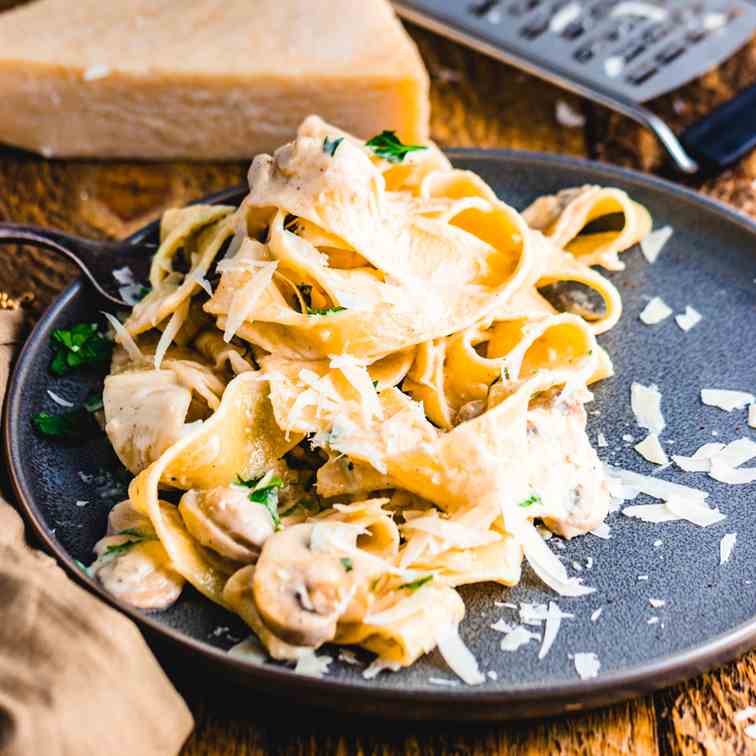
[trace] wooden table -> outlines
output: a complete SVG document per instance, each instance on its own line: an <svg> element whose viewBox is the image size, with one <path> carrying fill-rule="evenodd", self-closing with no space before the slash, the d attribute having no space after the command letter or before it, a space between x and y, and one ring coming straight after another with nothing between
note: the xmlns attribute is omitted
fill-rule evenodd
<svg viewBox="0 0 756 756"><path fill-rule="evenodd" d="M186 755L337 754L727 754L756 753L756 743L743 735L743 726L732 719L736 711L756 702L756 652L722 670L661 693L594 713L548 721L468 727L356 721L304 714L283 706L279 717L261 713L254 694L221 697L190 684L185 693L198 725L185 750ZM442 146L510 147L564 153L597 158L649 171L659 171L664 157L652 136L629 121L582 102L524 74L420 30L411 28L432 74L433 136ZM94 237L122 237L158 216L165 209L244 180L245 164L51 162L9 149L0 150L0 219L47 224ZM756 40L725 65L653 106L679 128L754 80L756 72ZM15 297L30 291L35 297L28 307L35 317L76 274L74 267L33 248L0 254L0 289ZM756 217L756 153L725 174L700 186L701 190ZM564 128L555 119L555 105L560 98L586 116L583 128ZM0 0L0 9L13 4L12 0Z"/></svg>

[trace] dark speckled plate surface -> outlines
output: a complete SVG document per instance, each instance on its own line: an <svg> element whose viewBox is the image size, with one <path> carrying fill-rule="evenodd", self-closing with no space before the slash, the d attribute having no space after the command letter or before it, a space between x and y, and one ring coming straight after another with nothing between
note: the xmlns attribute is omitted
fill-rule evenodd
<svg viewBox="0 0 756 756"><path fill-rule="evenodd" d="M670 684L723 662L756 645L756 485L724 486L699 473L687 474L671 467L658 475L710 491L709 501L728 516L722 523L703 529L686 522L649 524L614 513L609 516L610 541L589 535L570 542L550 541L574 575L576 563L596 593L582 598L560 598L549 591L526 569L522 584L511 590L487 584L462 590L468 610L461 632L485 671L495 671L497 677L476 688L432 684L430 678L454 679L435 652L408 670L366 681L360 675L370 656L359 652L360 667L335 661L324 680L301 677L283 666L240 661L224 651L247 634L241 621L187 589L172 610L145 615L122 606L160 646L181 652L175 664L198 665L272 693L338 708L407 718L498 719L555 713L605 704ZM636 247L622 255L627 270L609 275L622 294L625 310L619 325L599 339L614 359L617 376L596 386L594 403L589 406L589 433L593 443L601 430L610 444L598 453L610 463L648 474L655 468L637 455L624 437L643 438L630 410L629 389L632 380L659 385L668 426L661 437L669 453L690 454L705 442L756 435L747 425L745 411L726 412L700 404L701 387L756 390L756 226L728 209L665 182L595 163L524 153L459 151L452 154L456 165L479 172L506 201L520 210L538 195L585 183L619 186L651 210L656 228L669 224L676 230L655 264L649 265ZM35 412L57 410L45 389L78 403L102 377L86 373L58 379L48 374L51 330L98 317L98 302L83 282L76 282L55 302L37 326L19 359L6 403L5 440L11 474L21 508L39 537L74 578L111 600L79 572L72 559L90 563L92 546L104 531L113 481L96 476L98 469L116 461L104 438L76 447L44 441L31 431L30 419ZM489 627L500 619L516 621L515 613L501 603L551 600L575 617L564 621L550 653L540 662L536 641L512 653L499 650L501 635ZM677 313L692 304L704 319L686 334L670 318L653 328L641 324L637 315L652 296L661 296ZM594 651L602 664L598 678L580 681L570 654ZM739 536L731 560L720 567L720 537L733 531ZM664 599L666 606L653 610L648 598ZM134 238L155 237L154 225ZM595 623L589 618L600 607L603 611Z"/></svg>

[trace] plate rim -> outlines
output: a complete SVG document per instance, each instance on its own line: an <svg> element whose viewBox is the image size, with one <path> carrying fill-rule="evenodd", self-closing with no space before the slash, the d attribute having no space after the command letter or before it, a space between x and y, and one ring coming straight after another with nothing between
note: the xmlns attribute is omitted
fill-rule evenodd
<svg viewBox="0 0 756 756"><path fill-rule="evenodd" d="M610 672L588 680L572 680L495 690L463 686L453 689L380 688L365 680L318 679L297 674L287 667L250 663L164 624L149 614L143 614L110 596L97 582L83 574L73 559L44 525L44 518L25 482L20 455L15 439L19 438L23 377L31 368L31 360L50 324L87 283L78 277L56 297L29 333L13 367L4 402L3 423L3 452L16 507L45 550L57 559L70 578L131 619L142 630L186 652L190 652L251 685L306 697L322 693L338 707L358 693L361 701L348 703L346 707L370 713L373 706L392 705L391 718L426 719L443 711L456 720L515 719L580 711L615 703L668 687L729 662L756 645L756 616L696 646L654 659L648 663ZM451 159L480 159L505 165L514 163L562 166L586 171L588 180L600 175L617 178L626 183L663 192L710 212L756 238L756 221L716 199L658 177L597 161L533 151L506 149L456 148L443 151ZM202 203L219 203L244 193L247 187L242 185L196 200ZM158 228L158 219L133 232L126 240L135 243ZM408 702L427 707L424 713L403 708ZM470 707L462 711L458 704Z"/></svg>

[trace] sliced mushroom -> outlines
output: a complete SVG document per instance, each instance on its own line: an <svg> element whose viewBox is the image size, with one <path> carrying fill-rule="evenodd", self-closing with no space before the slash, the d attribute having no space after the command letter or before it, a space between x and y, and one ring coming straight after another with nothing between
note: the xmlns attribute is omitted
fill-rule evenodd
<svg viewBox="0 0 756 756"><path fill-rule="evenodd" d="M264 543L274 532L274 522L268 509L263 505L250 501L248 489L234 485L217 487L205 491L189 490L182 498L179 505L179 511L190 534L204 546L227 558L243 563L255 563Z"/></svg>
<svg viewBox="0 0 756 756"><path fill-rule="evenodd" d="M263 547L253 578L253 591L255 603L263 621L278 637L293 645L316 647L334 638L339 620L357 622L365 615L372 601L369 585L375 574L375 558L355 556L348 557L310 548L314 529L346 523L305 523L292 526L272 536Z"/></svg>
<svg viewBox="0 0 756 756"><path fill-rule="evenodd" d="M184 578L171 568L168 555L160 542L156 540L148 540L136 542L122 551L114 553L108 549L131 541L129 536L115 535L102 538L95 549L99 557L90 568L90 574L98 580L106 590L117 598L137 608L148 610L160 610L170 606L178 599L184 584Z"/></svg>

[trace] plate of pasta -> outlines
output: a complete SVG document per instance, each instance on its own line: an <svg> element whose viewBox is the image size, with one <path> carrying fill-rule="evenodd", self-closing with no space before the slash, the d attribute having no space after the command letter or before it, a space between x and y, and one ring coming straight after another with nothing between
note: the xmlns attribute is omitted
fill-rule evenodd
<svg viewBox="0 0 756 756"><path fill-rule="evenodd" d="M81 281L70 286L40 321L20 357L9 392L5 436L12 482L34 531L77 579L136 619L147 632L249 684L307 701L319 690L330 706L412 717L511 718L600 705L671 683L753 646L756 630L754 527L747 510L756 476L745 464L755 456L756 266L753 225L718 204L656 179L594 163L532 154L462 150L446 155L433 145L407 145L388 130L364 142L313 116L303 121L295 140L251 162L248 187L166 213L132 240L155 245L147 281L125 269L113 272L133 306L126 312L100 312Z"/></svg>

